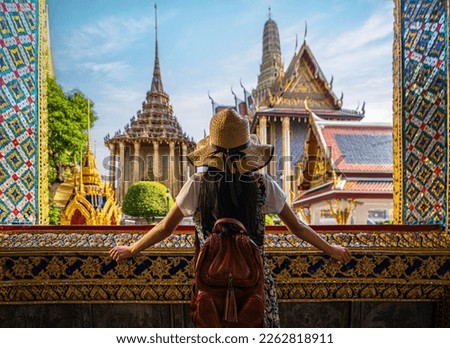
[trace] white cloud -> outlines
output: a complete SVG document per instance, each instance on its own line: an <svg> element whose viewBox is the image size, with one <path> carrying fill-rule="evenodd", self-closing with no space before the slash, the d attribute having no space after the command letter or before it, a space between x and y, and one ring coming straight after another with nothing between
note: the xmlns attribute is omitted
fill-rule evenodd
<svg viewBox="0 0 450 348"><path fill-rule="evenodd" d="M96 57L103 57L110 54L115 54L126 51L130 47L141 40L143 35L148 35L151 25L150 17L146 16L139 18L131 18L120 16L112 16L108 17L104 17L95 22L85 25L68 37L65 49L65 54L75 59L82 59Z"/></svg>
<svg viewBox="0 0 450 348"><path fill-rule="evenodd" d="M373 15L358 29L345 32L338 35L336 39L328 43L327 48L327 52L331 55L338 54L344 50L351 51L363 49L369 45L383 39L391 37L393 32L393 15L387 15L385 11L378 12Z"/></svg>
<svg viewBox="0 0 450 348"><path fill-rule="evenodd" d="M131 116L135 115L136 111L140 108L145 97L145 93L141 88L134 86L120 86L110 84L112 85L102 85L100 93L101 101L96 104L96 111L103 116L105 121L112 126L117 123L121 129Z"/></svg>
<svg viewBox="0 0 450 348"><path fill-rule="evenodd" d="M175 94L171 95L171 103L174 108L174 113L178 120L184 132L193 137L197 141L203 137L204 130L208 132L209 121L212 115L212 110L210 101L207 96L207 91L204 92Z"/></svg>
<svg viewBox="0 0 450 348"><path fill-rule="evenodd" d="M336 32L332 36L311 40L310 46L327 78L334 76L334 83L333 90L339 97L342 91L344 94L344 108L354 109L366 101L366 121L380 121L384 122L392 120L392 65L393 24L394 18L392 12L392 4L388 3L380 8L358 27L350 28L343 32Z"/></svg>
<svg viewBox="0 0 450 348"><path fill-rule="evenodd" d="M125 77L129 70L130 66L124 62L118 61L107 63L102 63L88 62L80 64L81 69L86 69L95 74L100 75L106 78L121 78Z"/></svg>
<svg viewBox="0 0 450 348"><path fill-rule="evenodd" d="M243 77L243 74L247 76L249 71L253 71L256 70L255 67L259 66L261 59L261 43L257 43L250 46L245 49L240 51L236 54L231 54L223 58L219 65L223 70L225 77L230 77L234 79L238 79ZM259 74L259 68L258 71Z"/></svg>

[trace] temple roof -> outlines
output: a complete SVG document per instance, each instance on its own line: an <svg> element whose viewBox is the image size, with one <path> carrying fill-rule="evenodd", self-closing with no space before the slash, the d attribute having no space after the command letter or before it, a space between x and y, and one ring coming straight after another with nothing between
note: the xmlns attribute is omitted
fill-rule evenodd
<svg viewBox="0 0 450 348"><path fill-rule="evenodd" d="M122 141L135 141L149 143L155 141L159 143L172 141L182 143L186 143L194 147L193 139L188 137L183 131L173 111L170 101L169 95L164 91L163 87L161 70L159 58L156 11L155 12L155 53L153 77L150 90L147 92L146 99L142 104L142 108L130 119L130 123L124 127L124 131L118 130L112 138L108 134L104 139L106 145Z"/></svg>
<svg viewBox="0 0 450 348"><path fill-rule="evenodd" d="M326 121L317 117L316 115L312 115L313 120L311 127L318 139L322 150L328 152L328 156L331 161L332 167L336 172L346 174L360 173L365 175L374 174L393 174L393 159L392 146L393 142L392 125L388 124L369 123L359 122L348 122Z"/></svg>
<svg viewBox="0 0 450 348"><path fill-rule="evenodd" d="M358 122L350 122L328 121L322 119L309 110L310 114L310 125L301 167L302 171L299 188L303 190L293 202L293 206L302 206L335 199L391 199L393 195L393 183L392 126L388 124Z"/></svg>
<svg viewBox="0 0 450 348"><path fill-rule="evenodd" d="M362 179L343 179L337 182L330 181L325 184L303 192L294 200L293 205L308 205L334 199L362 199L366 198L377 199L389 199L393 197L393 182L390 180Z"/></svg>
<svg viewBox="0 0 450 348"><path fill-rule="evenodd" d="M304 104L305 100L308 100L309 107L313 110L318 112L320 116L327 119L332 118L348 117L359 120L364 117L364 107L360 110L346 110L342 108L343 104L343 94L338 98L333 91L333 78L329 81L327 80L305 39L300 49L294 56L282 78L277 79L273 89L274 91L268 100L268 106L274 108L298 108Z"/></svg>
<svg viewBox="0 0 450 348"><path fill-rule="evenodd" d="M335 191L334 195L356 194L373 195L382 192L390 194L392 186L393 165L392 142L393 137L391 124L369 123L357 121L352 122L328 121L320 118L309 109L310 114L308 134L305 143L304 152L300 163L299 190L303 191L295 201L299 201L300 197L324 197Z"/></svg>
<svg viewBox="0 0 450 348"><path fill-rule="evenodd" d="M338 98L333 91L333 77L328 81L306 41L306 28L305 32L305 38L301 47L294 56L285 72L283 67L278 29L276 22L270 18L264 25L263 42L263 55L258 78L258 84L254 92L257 113L270 110L273 114L278 111L297 117L308 116L303 111L303 105L306 99L312 110L324 119L360 120L365 116L365 103L360 110L343 110L343 92ZM294 110L294 112L286 112L286 110Z"/></svg>
<svg viewBox="0 0 450 348"><path fill-rule="evenodd" d="M261 115L278 117L281 116L285 117L304 118L309 118L310 115L309 112L302 107L297 102L291 107L273 107L261 109L255 112L255 115ZM341 109L339 110L322 109L314 109L315 114L321 118L328 120L351 121L359 121L362 117L361 113L354 110Z"/></svg>

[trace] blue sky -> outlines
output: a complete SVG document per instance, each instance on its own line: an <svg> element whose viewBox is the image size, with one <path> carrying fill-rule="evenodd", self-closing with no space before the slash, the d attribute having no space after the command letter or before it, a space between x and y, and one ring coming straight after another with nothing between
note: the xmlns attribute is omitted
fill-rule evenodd
<svg viewBox="0 0 450 348"><path fill-rule="evenodd" d="M211 103L208 97L208 91L217 103L231 105L234 101L230 88L242 97L240 79L248 91L255 88L262 56L262 35L264 23L268 18L268 7L279 28L283 60L286 69L293 57L297 34L300 48L307 22L307 41L326 77L334 77L333 90L338 97L344 92L344 108L354 109L366 101L366 122L392 122L392 70L393 0L161 0L156 2L158 9L158 31L160 62L164 89L169 95L176 116L183 129L197 141L207 129L211 115ZM141 107L152 80L154 57L154 0L47 0L49 7L51 44L57 82L67 91L77 88L83 91L94 103L99 118L91 132L92 142L99 169L106 174L101 161L110 154L103 142L104 136L123 128Z"/></svg>

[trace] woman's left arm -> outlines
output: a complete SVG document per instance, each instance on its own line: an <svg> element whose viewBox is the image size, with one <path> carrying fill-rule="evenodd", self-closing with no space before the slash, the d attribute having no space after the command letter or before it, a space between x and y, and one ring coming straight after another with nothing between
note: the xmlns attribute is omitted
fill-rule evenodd
<svg viewBox="0 0 450 348"><path fill-rule="evenodd" d="M278 214L280 218L290 231L300 238L304 240L317 248L321 250L339 262L346 263L350 261L351 255L349 251L345 248L340 246L332 245L320 237L313 229L306 225L300 222L288 204L286 203L283 208L281 212Z"/></svg>
<svg viewBox="0 0 450 348"><path fill-rule="evenodd" d="M181 221L184 216L177 204L175 203L165 217L142 237L140 240L130 246L117 246L111 249L109 253L114 260L119 261L130 258L136 255L140 252L152 246L170 236Z"/></svg>

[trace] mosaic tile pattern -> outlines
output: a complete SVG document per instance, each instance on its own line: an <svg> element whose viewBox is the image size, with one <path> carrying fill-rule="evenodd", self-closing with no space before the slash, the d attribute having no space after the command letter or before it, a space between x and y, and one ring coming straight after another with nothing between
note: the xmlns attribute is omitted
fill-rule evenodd
<svg viewBox="0 0 450 348"><path fill-rule="evenodd" d="M407 224L422 223L434 223L447 224L447 192L448 188L447 175L448 170L447 155L448 136L447 131L448 116L447 93L448 83L447 79L448 59L447 51L448 33L448 17L445 0L401 0L402 14L401 22L402 42L403 79L402 83L403 95L402 122L404 176L403 174L403 222Z"/></svg>
<svg viewBox="0 0 450 348"><path fill-rule="evenodd" d="M38 158L39 154L37 108L38 98L37 75L37 45L38 31L37 24L38 20L37 5L36 1L19 1L5 0L0 3L0 148L0 224L26 224L37 223L38 181Z"/></svg>

